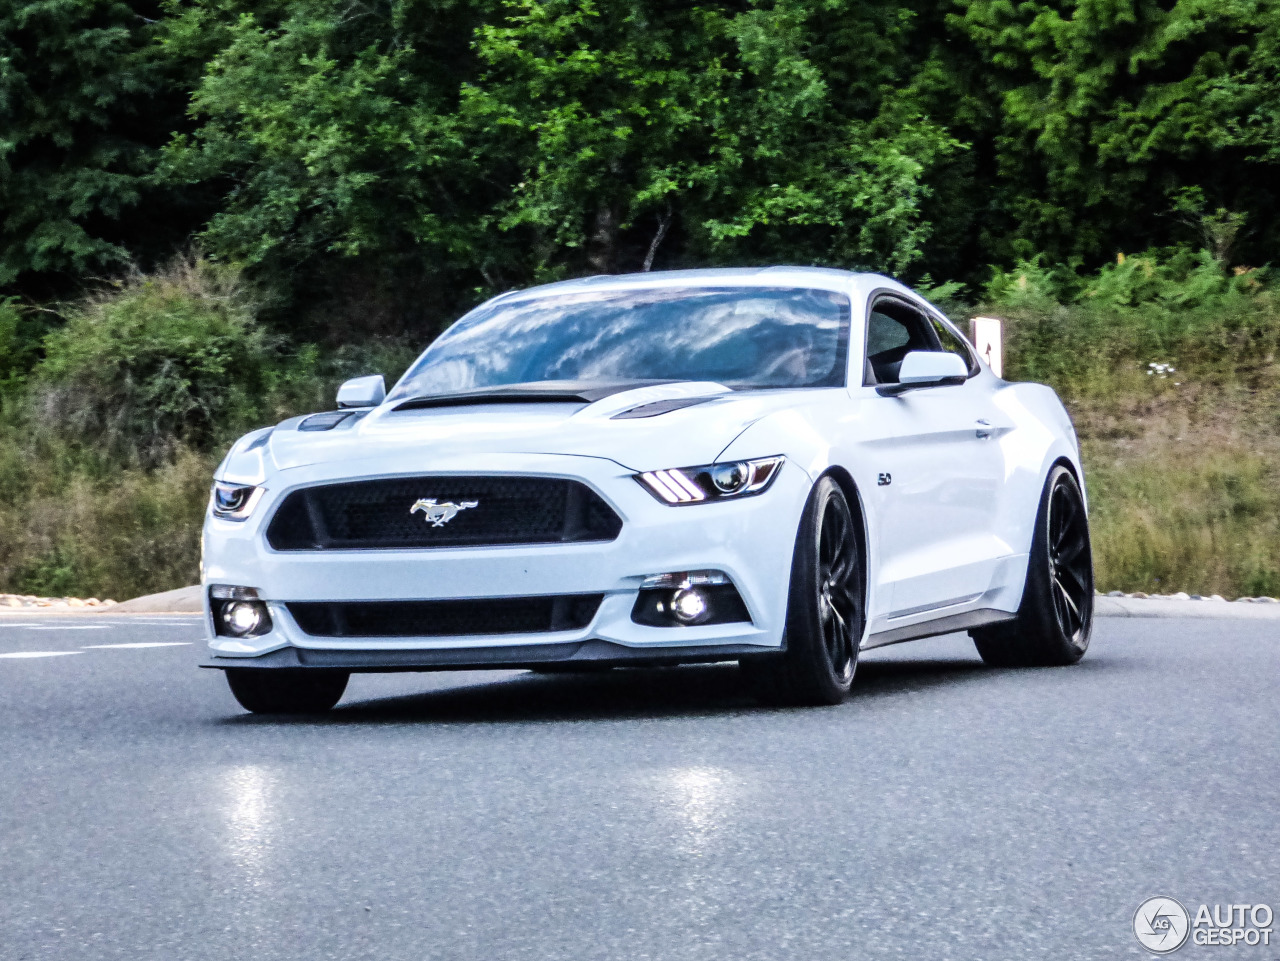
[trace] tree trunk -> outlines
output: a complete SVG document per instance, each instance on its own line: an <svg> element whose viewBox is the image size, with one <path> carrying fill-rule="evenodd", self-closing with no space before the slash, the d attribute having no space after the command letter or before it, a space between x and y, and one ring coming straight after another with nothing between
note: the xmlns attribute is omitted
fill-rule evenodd
<svg viewBox="0 0 1280 961"><path fill-rule="evenodd" d="M645 256L642 269L645 273L651 271L657 251L666 235L672 221L674 213L672 206L668 203L664 212L659 218L659 225Z"/></svg>
<svg viewBox="0 0 1280 961"><path fill-rule="evenodd" d="M593 227L588 244L588 263L595 272L601 274L613 273L615 267L618 230L618 217L613 207L606 204L599 207L595 215Z"/></svg>

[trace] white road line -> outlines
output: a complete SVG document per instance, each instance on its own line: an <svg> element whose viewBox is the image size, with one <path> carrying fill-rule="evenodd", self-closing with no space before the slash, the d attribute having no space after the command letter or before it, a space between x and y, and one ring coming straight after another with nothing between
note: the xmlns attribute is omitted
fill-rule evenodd
<svg viewBox="0 0 1280 961"><path fill-rule="evenodd" d="M36 625L28 626L28 630L55 631L84 630L94 630L109 629L110 625L97 624L89 625L42 625Z"/></svg>
<svg viewBox="0 0 1280 961"><path fill-rule="evenodd" d="M82 653L81 651L61 651L53 652L29 651L24 652L0 653L0 658L23 659L64 656Z"/></svg>
<svg viewBox="0 0 1280 961"><path fill-rule="evenodd" d="M152 648L178 646L191 646L191 642L136 642L132 643L125 643L83 646L82 650L101 649L129 649Z"/></svg>
<svg viewBox="0 0 1280 961"><path fill-rule="evenodd" d="M117 626L143 627L188 626L199 625L204 618L197 616L188 618L167 620L135 618L126 620L122 617L114 618L109 622L109 626Z"/></svg>

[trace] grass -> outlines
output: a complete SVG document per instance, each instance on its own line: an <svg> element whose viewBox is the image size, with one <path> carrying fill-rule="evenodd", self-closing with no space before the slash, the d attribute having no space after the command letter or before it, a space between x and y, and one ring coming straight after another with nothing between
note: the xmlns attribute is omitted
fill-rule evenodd
<svg viewBox="0 0 1280 961"><path fill-rule="evenodd" d="M1272 437L1225 425L1235 417L1248 420L1251 409L1237 398L1223 396L1212 417L1202 421L1180 405L1165 404L1153 420L1134 416L1137 429L1123 437L1082 427L1082 445L1090 500L1096 576L1099 589L1157 593L1185 592L1228 596L1280 596L1280 456ZM1108 419L1122 419L1113 411Z"/></svg>

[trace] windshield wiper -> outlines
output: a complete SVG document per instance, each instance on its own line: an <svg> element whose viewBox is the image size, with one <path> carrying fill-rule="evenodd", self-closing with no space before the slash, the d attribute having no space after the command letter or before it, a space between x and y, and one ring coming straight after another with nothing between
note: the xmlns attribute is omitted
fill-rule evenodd
<svg viewBox="0 0 1280 961"><path fill-rule="evenodd" d="M549 381L512 385L450 394L421 396L407 399L394 406L395 411L433 408L497 404L570 403L589 404L627 390L675 382L671 380L640 380L617 383L595 383L568 381L559 382Z"/></svg>

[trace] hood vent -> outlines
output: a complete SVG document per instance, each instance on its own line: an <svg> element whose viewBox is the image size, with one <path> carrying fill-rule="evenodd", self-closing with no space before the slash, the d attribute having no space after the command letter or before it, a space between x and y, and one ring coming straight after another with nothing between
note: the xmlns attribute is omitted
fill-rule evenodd
<svg viewBox="0 0 1280 961"><path fill-rule="evenodd" d="M358 419L365 415L368 411L361 411L341 410L314 414L307 417L298 424L297 430L308 432L331 430L349 420L353 418Z"/></svg>
<svg viewBox="0 0 1280 961"><path fill-rule="evenodd" d="M614 415L611 419L636 419L647 418L698 405L713 399L713 397L696 397L694 398L674 398L650 402L625 410Z"/></svg>

